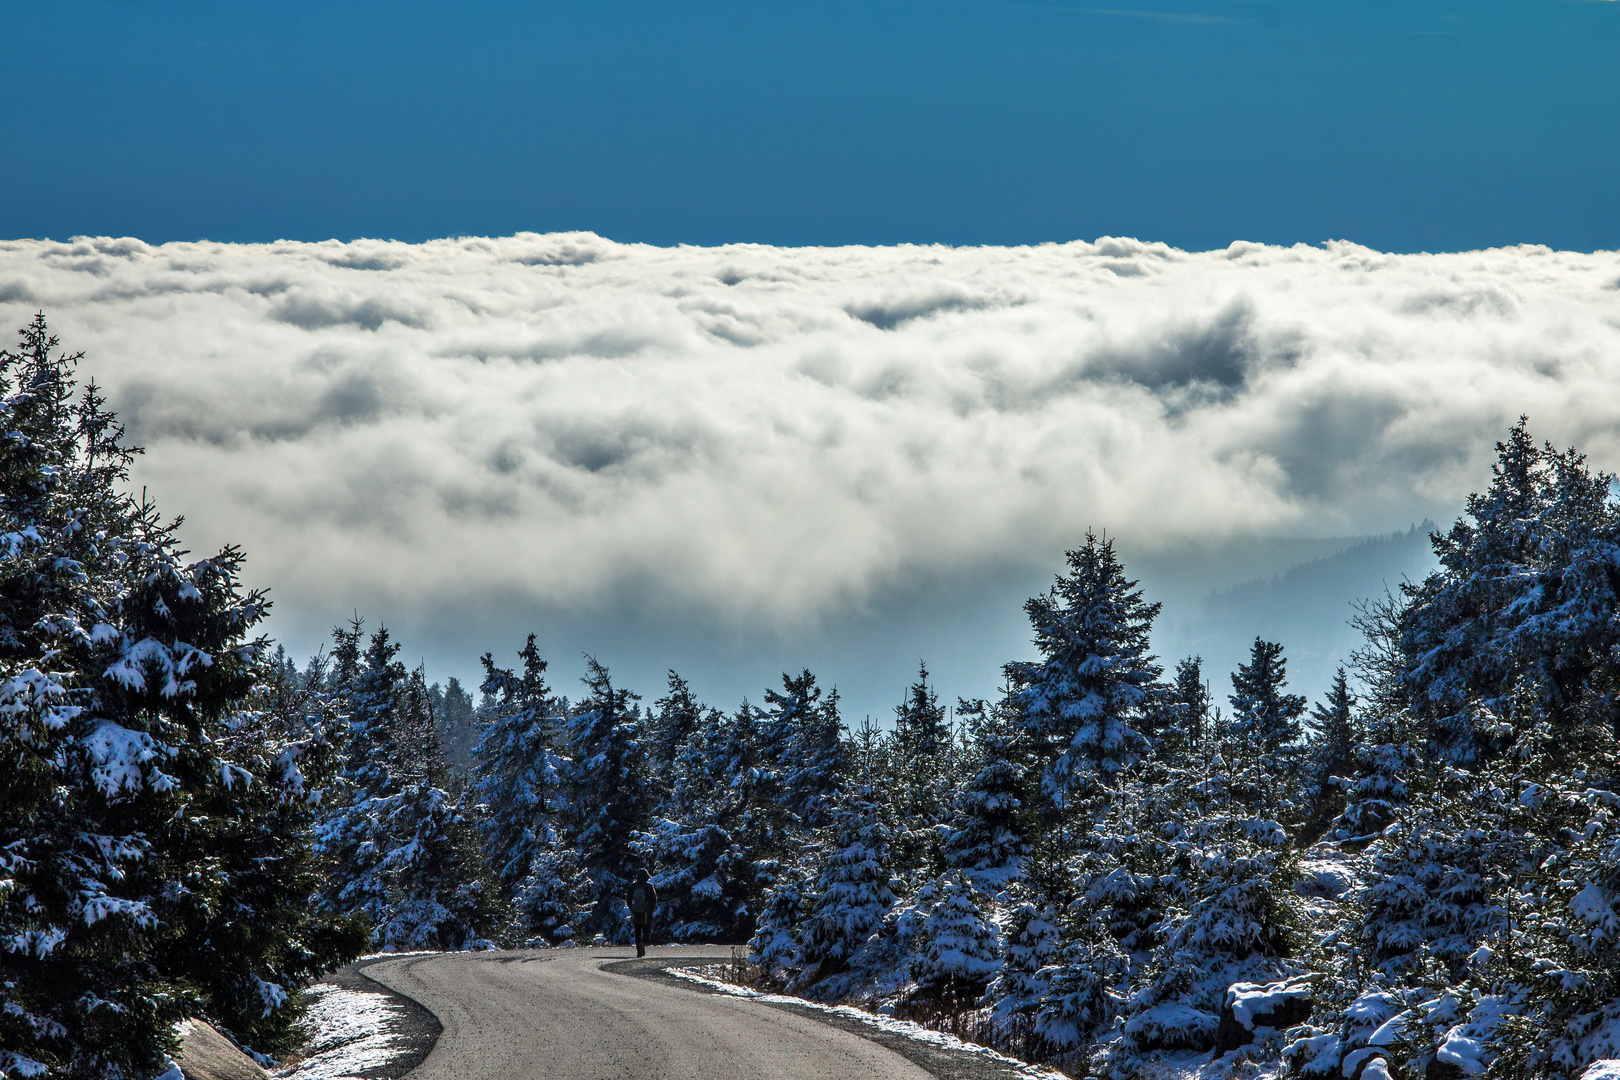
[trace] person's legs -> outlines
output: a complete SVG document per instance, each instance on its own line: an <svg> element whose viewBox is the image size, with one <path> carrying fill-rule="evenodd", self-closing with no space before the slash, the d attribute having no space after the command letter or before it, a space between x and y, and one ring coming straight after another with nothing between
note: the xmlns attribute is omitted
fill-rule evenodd
<svg viewBox="0 0 1620 1080"><path fill-rule="evenodd" d="M634 931L635 943L638 957L645 956L646 945L648 940L649 921L642 919L634 919Z"/></svg>

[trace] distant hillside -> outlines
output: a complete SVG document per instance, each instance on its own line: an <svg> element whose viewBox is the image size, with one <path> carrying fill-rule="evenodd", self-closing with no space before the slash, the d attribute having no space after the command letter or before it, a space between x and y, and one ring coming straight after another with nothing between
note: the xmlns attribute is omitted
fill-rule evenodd
<svg viewBox="0 0 1620 1080"><path fill-rule="evenodd" d="M1297 555L1317 544L1330 550L1299 561L1275 560L1276 572L1212 591L1194 602L1167 603L1155 643L1168 663L1195 652L1205 658L1205 672L1222 704L1228 691L1226 676L1247 658L1248 647L1256 635L1285 644L1292 689L1315 698L1324 691L1338 665L1348 663L1350 652L1360 644L1359 634L1349 625L1355 602L1395 590L1404 579L1419 579L1435 567L1428 536L1437 526L1428 520L1403 532L1379 536L1322 541L1256 541L1244 551L1223 556L1229 565L1237 566L1256 557Z"/></svg>

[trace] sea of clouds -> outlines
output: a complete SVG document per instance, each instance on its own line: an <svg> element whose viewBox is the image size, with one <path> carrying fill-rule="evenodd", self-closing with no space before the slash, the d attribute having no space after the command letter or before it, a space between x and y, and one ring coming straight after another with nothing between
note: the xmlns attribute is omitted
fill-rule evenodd
<svg viewBox="0 0 1620 1080"><path fill-rule="evenodd" d="M905 583L967 580L1012 566L1056 569L1091 526L1143 549L1235 535L1322 536L1382 532L1455 513L1464 495L1487 481L1493 441L1523 412L1538 436L1585 448L1598 466L1620 466L1620 255L1519 248L1456 254L1389 255L1344 242L1287 248L1245 243L1201 254L1123 238L1019 248L646 247L577 233L432 241L148 245L132 238L0 242L0 318L17 327L41 309L146 451L135 472L168 512L184 512L191 545L245 544L255 581L273 585L277 601L325 627L354 607L503 603L561 616L604 604L772 633L834 619Z"/></svg>

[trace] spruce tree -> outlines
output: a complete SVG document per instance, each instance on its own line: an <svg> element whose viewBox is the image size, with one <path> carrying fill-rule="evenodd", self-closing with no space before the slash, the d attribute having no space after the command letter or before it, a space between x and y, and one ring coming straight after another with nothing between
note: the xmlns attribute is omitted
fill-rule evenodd
<svg viewBox="0 0 1620 1080"><path fill-rule="evenodd" d="M1134 581L1128 580L1110 542L1088 531L1084 547L1067 553L1070 573L1059 577L1049 593L1030 599L1025 606L1041 656L1039 661L1010 663L1005 670L1013 690L1011 698L1041 766L1041 790L1053 815L1060 820L1102 797L1107 787L1146 750L1146 741L1136 727L1155 705L1160 669L1149 651L1149 633L1161 605L1146 603Z"/></svg>
<svg viewBox="0 0 1620 1080"><path fill-rule="evenodd" d="M1300 790L1301 752L1297 743L1302 730L1301 719L1306 709L1306 697L1283 692L1287 684L1283 645L1257 637L1251 647L1250 661L1232 674L1232 737L1228 757L1250 778L1265 814L1297 822L1306 817L1306 806Z"/></svg>
<svg viewBox="0 0 1620 1080"><path fill-rule="evenodd" d="M910 686L906 700L895 709L893 772L895 784L888 797L895 805L900 825L895 837L897 865L926 874L939 870L938 826L944 819L949 800L949 759L952 737L945 710L929 683L927 666L920 662L918 680Z"/></svg>
<svg viewBox="0 0 1620 1080"><path fill-rule="evenodd" d="M942 851L948 866L959 871L980 890L991 895L1000 894L1021 877L1023 860L1029 849L1023 801L1026 773L1021 735L1015 718L1004 708L991 709L983 700L959 701L958 711L965 719L976 749L977 770L957 794Z"/></svg>
<svg viewBox="0 0 1620 1080"><path fill-rule="evenodd" d="M328 873L316 901L328 913L360 916L370 928L374 944L382 950L483 947L497 919L496 900L485 886L483 864L474 836L474 824L443 786L447 774L422 672L410 673L397 658L400 647L383 626L373 633L362 652L363 622L357 615L348 625L336 628L331 679L339 707L348 714L345 778L350 790L347 801L335 806L316 831L317 848Z"/></svg>
<svg viewBox="0 0 1620 1080"><path fill-rule="evenodd" d="M93 383L80 392L72 373L81 356L63 354L41 315L22 330L19 351L0 350L0 624L0 986L0 1071L92 1078L152 1075L174 1044L173 1024L189 1013L208 1011L271 1048L287 1033L296 993L313 972L344 959L352 945L339 928L308 919L300 894L311 882L304 860L311 801L325 782L327 723L321 709L300 717L257 717L275 672L266 640L250 636L269 608L265 595L241 587L242 552L234 546L192 562L155 506L122 492L134 453Z"/></svg>
<svg viewBox="0 0 1620 1080"><path fill-rule="evenodd" d="M890 835L878 812L874 793L864 788L849 798L837 813L834 838L821 867L800 939L804 965L798 982L810 987L849 969L868 942L878 933L895 898L890 886Z"/></svg>
<svg viewBox="0 0 1620 1080"><path fill-rule="evenodd" d="M1278 760L1283 749L1299 739L1301 732L1301 719L1307 706L1304 696L1283 693L1287 682L1283 645L1257 637L1252 645L1249 663L1240 666L1232 676L1234 692L1230 698L1236 734L1258 747L1269 759Z"/></svg>
<svg viewBox="0 0 1620 1080"><path fill-rule="evenodd" d="M988 898L961 872L949 872L939 880L923 928L923 943L909 969L921 992L935 998L943 1008L953 1011L967 1009L980 1001L989 983L1001 968L1001 943Z"/></svg>
<svg viewBox="0 0 1620 1080"><path fill-rule="evenodd" d="M782 692L765 691L766 709L760 719L761 755L770 772L768 798L779 801L788 826L799 829L818 829L831 822L845 768L841 721L836 690L824 694L812 673L804 669L799 676L782 675Z"/></svg>
<svg viewBox="0 0 1620 1080"><path fill-rule="evenodd" d="M480 735L472 750L474 791L486 810L480 823L486 857L507 895L512 897L525 938L555 943L572 930L577 868L563 850L567 828L569 759L556 748L563 738L564 704L554 696L544 678L548 663L540 656L533 633L518 654L522 673L496 666L490 653L481 657L486 675L480 689L486 703Z"/></svg>
<svg viewBox="0 0 1620 1080"><path fill-rule="evenodd" d="M573 766L571 773L571 839L588 892L589 909L581 918L581 939L588 943L596 934L615 944L630 940L630 916L625 896L640 862L634 845L635 837L651 823L652 801L644 749L641 743L643 718L635 693L613 686L608 670L593 657L587 656L586 693L568 722L568 737Z"/></svg>
<svg viewBox="0 0 1620 1080"><path fill-rule="evenodd" d="M1166 695L1163 722L1156 741L1156 750L1162 757L1171 758L1202 746L1208 735L1211 717L1212 697L1202 673L1202 657L1194 656L1182 660L1177 665L1173 682Z"/></svg>
<svg viewBox="0 0 1620 1080"><path fill-rule="evenodd" d="M751 930L763 879L754 854L754 743L751 710L746 704L733 718L698 703L679 676L670 672L670 697L659 703L661 712L668 713L673 706L690 713L692 728L676 748L669 772L674 779L649 831L637 839L654 869L652 881L661 895L658 920L673 940L700 942L733 940Z"/></svg>

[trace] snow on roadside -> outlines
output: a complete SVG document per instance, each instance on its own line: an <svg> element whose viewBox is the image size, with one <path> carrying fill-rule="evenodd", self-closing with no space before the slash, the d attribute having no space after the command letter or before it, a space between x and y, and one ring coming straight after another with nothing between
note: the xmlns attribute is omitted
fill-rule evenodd
<svg viewBox="0 0 1620 1080"><path fill-rule="evenodd" d="M411 1050L408 1038L395 1032L407 1016L406 1009L387 994L346 989L328 984L314 984L306 992L312 1000L306 1020L311 1036L306 1046L308 1054L298 1062L272 1073L279 1080L354 1080L364 1071L383 1068Z"/></svg>
<svg viewBox="0 0 1620 1080"><path fill-rule="evenodd" d="M703 985L727 994L759 1000L766 1003L799 1006L855 1020L879 1030L945 1049L971 1053L1013 1066L1020 1074L1033 1080L1070 1080L1063 1074L1049 1070L1009 1057L982 1045L966 1042L946 1033L927 1028L915 1023L882 1016L845 1005L828 1005L796 997L768 993L707 977L692 969L671 967L666 969L673 976Z"/></svg>

